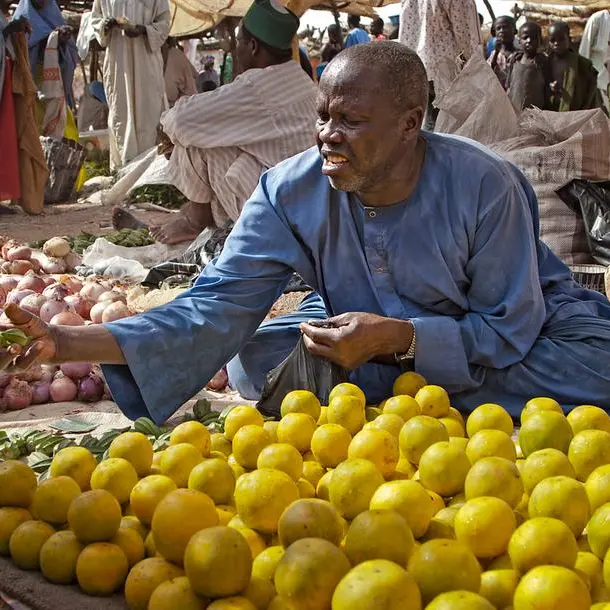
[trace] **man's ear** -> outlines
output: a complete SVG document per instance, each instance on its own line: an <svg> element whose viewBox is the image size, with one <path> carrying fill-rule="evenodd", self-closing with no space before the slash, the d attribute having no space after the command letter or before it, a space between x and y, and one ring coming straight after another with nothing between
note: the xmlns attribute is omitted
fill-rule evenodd
<svg viewBox="0 0 610 610"><path fill-rule="evenodd" d="M260 45L258 40L256 38L252 37L250 41L250 44L252 55L255 56L259 53L260 49Z"/></svg>
<svg viewBox="0 0 610 610"><path fill-rule="evenodd" d="M403 132L405 141L408 141L418 137L422 126L425 112L421 106L416 106L405 113L403 120Z"/></svg>

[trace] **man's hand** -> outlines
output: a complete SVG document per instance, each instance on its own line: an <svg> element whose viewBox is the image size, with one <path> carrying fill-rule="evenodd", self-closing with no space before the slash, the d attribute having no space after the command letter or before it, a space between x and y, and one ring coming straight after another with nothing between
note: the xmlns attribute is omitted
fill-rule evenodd
<svg viewBox="0 0 610 610"><path fill-rule="evenodd" d="M326 358L348 370L354 369L365 363L381 356L408 351L413 337L413 327L410 322L385 317L369 313L354 313L350 312L324 320L317 320L302 324L301 329L306 347L314 355Z"/></svg>
<svg viewBox="0 0 610 610"><path fill-rule="evenodd" d="M31 26L29 20L22 16L18 18L11 21L5 28L3 32L5 38L12 34L23 32L27 33L31 32Z"/></svg>
<svg viewBox="0 0 610 610"><path fill-rule="evenodd" d="M157 138L156 142L157 148L157 152L159 155L163 155L169 160L174 147L174 145L169 137L164 133L161 125L159 125L157 129Z"/></svg>
<svg viewBox="0 0 610 610"><path fill-rule="evenodd" d="M57 354L57 343L52 328L37 317L14 304L8 304L4 312L11 322L9 326L0 326L0 330L7 330L16 327L32 340L27 346L23 347L17 344L13 344L7 347L0 348L0 370L5 370L10 373L18 372L26 369L34 364L52 362Z"/></svg>
<svg viewBox="0 0 610 610"><path fill-rule="evenodd" d="M104 20L102 25L103 29L103 33L107 34L114 28L118 26L118 21L114 18L108 18Z"/></svg>
<svg viewBox="0 0 610 610"><path fill-rule="evenodd" d="M137 25L127 24L122 28L126 36L133 38L142 36L146 34L146 27L142 25Z"/></svg>
<svg viewBox="0 0 610 610"><path fill-rule="evenodd" d="M59 33L59 39L60 43L64 43L64 44L70 40L72 36L73 31L71 27L67 25L62 26L56 29Z"/></svg>

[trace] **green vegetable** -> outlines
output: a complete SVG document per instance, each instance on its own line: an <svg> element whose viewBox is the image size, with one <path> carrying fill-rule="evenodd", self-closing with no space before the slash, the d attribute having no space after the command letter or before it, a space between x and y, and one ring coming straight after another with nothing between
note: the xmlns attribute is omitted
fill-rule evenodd
<svg viewBox="0 0 610 610"><path fill-rule="evenodd" d="M0 331L0 346L7 347L13 344L17 344L21 346L27 346L31 342L31 338L27 336L24 332L19 329L8 329L10 330Z"/></svg>

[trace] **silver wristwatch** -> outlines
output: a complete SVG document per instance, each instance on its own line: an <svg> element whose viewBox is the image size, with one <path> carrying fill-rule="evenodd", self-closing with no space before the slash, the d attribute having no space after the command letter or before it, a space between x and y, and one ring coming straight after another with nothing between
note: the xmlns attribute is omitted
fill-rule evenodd
<svg viewBox="0 0 610 610"><path fill-rule="evenodd" d="M407 352L401 353L395 353L394 356L396 363L403 368L412 368L415 356L416 346L416 337L415 326L411 323L413 330L413 335L411 343L409 348Z"/></svg>

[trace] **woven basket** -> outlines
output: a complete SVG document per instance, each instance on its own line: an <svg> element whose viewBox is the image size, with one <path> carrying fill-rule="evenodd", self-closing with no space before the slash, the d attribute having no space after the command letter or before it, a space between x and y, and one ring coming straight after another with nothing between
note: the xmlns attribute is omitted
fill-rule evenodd
<svg viewBox="0 0 610 610"><path fill-rule="evenodd" d="M584 287L601 293L606 295L605 280L606 267L602 265L573 265L570 269L575 280Z"/></svg>

